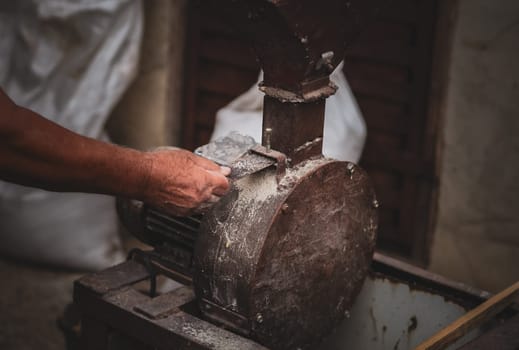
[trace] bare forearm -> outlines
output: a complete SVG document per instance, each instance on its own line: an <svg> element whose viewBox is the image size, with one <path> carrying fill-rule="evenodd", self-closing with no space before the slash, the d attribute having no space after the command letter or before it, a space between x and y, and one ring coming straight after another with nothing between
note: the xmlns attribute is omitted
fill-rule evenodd
<svg viewBox="0 0 519 350"><path fill-rule="evenodd" d="M221 168L214 163L181 149L158 150L153 152L141 152L102 142L78 135L46 119L31 111L15 105L0 88L0 179L25 185L38 187L55 191L70 191L100 193L122 196L138 199L174 215L186 215L206 201L213 202L228 191L229 185L226 177L231 171L227 168Z"/></svg>
<svg viewBox="0 0 519 350"><path fill-rule="evenodd" d="M51 122L31 111L17 106L10 106L2 109L2 120L0 148L0 174L4 180L26 185L39 187L55 191L74 191L102 193L135 197L140 197L140 193L146 182L147 167L151 166L145 154L134 150L124 148L77 135Z"/></svg>

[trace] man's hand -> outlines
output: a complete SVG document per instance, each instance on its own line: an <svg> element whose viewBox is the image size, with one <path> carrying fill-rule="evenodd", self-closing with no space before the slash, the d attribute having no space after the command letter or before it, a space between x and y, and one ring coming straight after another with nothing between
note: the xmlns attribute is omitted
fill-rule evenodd
<svg viewBox="0 0 519 350"><path fill-rule="evenodd" d="M149 172L143 192L142 201L171 215L187 215L205 209L214 203L229 190L229 183L227 177L230 173L230 169L226 167L221 167L211 161L185 150L165 147L147 153Z"/></svg>
<svg viewBox="0 0 519 350"><path fill-rule="evenodd" d="M172 148L164 148L149 152L142 152L102 142L76 134L40 116L34 112L18 106L0 89L0 179L54 191L72 191L98 193L137 199L173 215L188 215L196 209L204 208L215 202L229 190L229 184L226 177L230 172L230 168L222 168L208 160L197 156L188 151Z"/></svg>

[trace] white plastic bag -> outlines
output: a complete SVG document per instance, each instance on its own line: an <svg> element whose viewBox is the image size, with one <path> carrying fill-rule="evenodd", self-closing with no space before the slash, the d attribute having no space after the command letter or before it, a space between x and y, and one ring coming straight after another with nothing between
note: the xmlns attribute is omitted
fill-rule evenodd
<svg viewBox="0 0 519 350"><path fill-rule="evenodd" d="M366 136L366 126L359 108L343 73L341 63L331 75L331 79L338 87L338 91L326 100L323 147L323 155L339 160L358 162L361 156ZM224 136L233 131L246 135L252 136L257 143L261 142L262 128L263 93L259 91L257 84L262 80L261 72L258 83L217 112L214 131L211 137L211 141Z"/></svg>
<svg viewBox="0 0 519 350"><path fill-rule="evenodd" d="M78 133L95 138L103 138L105 122L110 112L135 75L142 33L142 10L140 0L19 0L0 2L0 85L16 103L33 110L61 125ZM72 193L56 193L0 182L0 235L2 239L0 254L31 261L78 269L100 269L121 261L123 255L117 231L117 220L113 198L99 195Z"/></svg>

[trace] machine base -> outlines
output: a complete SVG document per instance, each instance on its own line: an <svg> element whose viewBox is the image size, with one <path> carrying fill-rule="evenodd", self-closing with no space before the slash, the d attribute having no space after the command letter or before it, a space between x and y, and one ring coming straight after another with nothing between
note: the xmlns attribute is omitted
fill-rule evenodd
<svg viewBox="0 0 519 350"><path fill-rule="evenodd" d="M137 262L131 260L106 270L86 276L75 282L74 290L74 301L81 315L81 329L80 342L85 350L106 350L129 349L133 350L170 349L221 349L266 350L266 348L250 340L223 329L200 318L192 289L185 286L153 298L138 289L138 285L151 278L146 268Z"/></svg>
<svg viewBox="0 0 519 350"><path fill-rule="evenodd" d="M59 322L67 336L67 349L107 350L236 349L244 350L267 349L257 343L203 320L191 288L186 286L151 298L143 288L153 277L142 263L131 260L107 270L86 276L75 282L74 293L74 309L80 313L70 318L81 322ZM314 350L340 350L347 345L354 349L393 349L410 350L488 298L489 294L442 277L380 254L376 253L371 268L371 272L346 320L322 343ZM473 348L486 341L500 331L499 326L507 325L506 332L517 333L517 308L511 305L498 316L481 327L467 334L448 349ZM515 349L515 337L499 340L503 349Z"/></svg>

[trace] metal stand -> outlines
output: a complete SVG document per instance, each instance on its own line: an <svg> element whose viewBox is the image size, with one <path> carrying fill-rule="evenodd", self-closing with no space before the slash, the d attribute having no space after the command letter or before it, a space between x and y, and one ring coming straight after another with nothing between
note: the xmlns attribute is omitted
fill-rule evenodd
<svg viewBox="0 0 519 350"><path fill-rule="evenodd" d="M195 302L192 289L186 286L155 297L151 297L135 288L136 283L152 279L147 267L135 261L131 260L106 270L85 276L76 282L74 288L74 302L80 310L82 322L81 327L81 343L84 350L114 350L122 348L135 350L162 349L214 349L267 350L263 346L205 321L200 318L200 313Z"/></svg>

